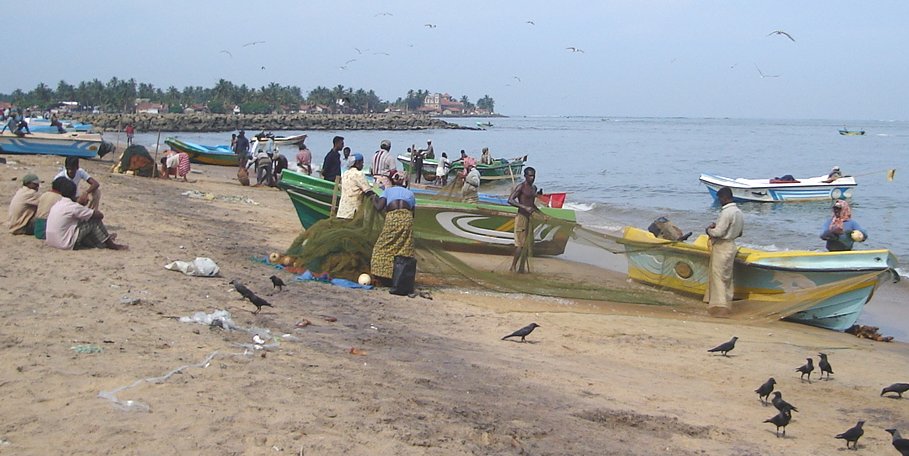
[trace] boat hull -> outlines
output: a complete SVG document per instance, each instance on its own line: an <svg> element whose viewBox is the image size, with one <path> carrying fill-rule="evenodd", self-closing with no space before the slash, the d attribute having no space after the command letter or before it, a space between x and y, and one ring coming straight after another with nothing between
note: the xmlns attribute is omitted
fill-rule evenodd
<svg viewBox="0 0 909 456"><path fill-rule="evenodd" d="M771 183L765 179L734 179L716 175L702 174L699 179L707 188L711 196L716 200L716 192L723 187L728 187L732 190L734 202L798 202L831 200L843 198L851 198L857 185L854 178L850 177L841 178L829 183L822 182L822 178L810 178L791 183Z"/></svg>
<svg viewBox="0 0 909 456"><path fill-rule="evenodd" d="M805 290L819 290L802 296L807 304L781 317L785 319L834 330L842 331L855 324L864 306L871 298L877 286L892 275L890 271L896 266L896 259L888 250L878 250L839 252L820 252L800 251L770 252L739 248L734 267L734 298L758 302L773 303L786 302ZM629 278L644 283L665 288L688 295L703 296L707 289L709 274L709 254L706 236L702 235L693 243L670 242L658 239L646 231L626 226L622 241L626 246Z"/></svg>
<svg viewBox="0 0 909 456"><path fill-rule="evenodd" d="M82 158L93 158L99 155L103 156L113 147L108 143L104 142L101 135L88 133L33 133L20 137L6 130L0 136L0 153L17 154L29 154L67 156L72 156Z"/></svg>
<svg viewBox="0 0 909 456"><path fill-rule="evenodd" d="M414 222L415 239L441 246L444 250L511 255L514 251L514 221L516 209L509 206L486 204L475 205L456 202L427 199L418 194ZM332 198L333 185L328 181L285 170L278 184L290 197L302 226L308 228L318 221L329 216ZM574 211L544 208L543 212L557 222L542 222L534 228L534 255L558 255L563 253L575 224Z"/></svg>
<svg viewBox="0 0 909 456"><path fill-rule="evenodd" d="M225 166L238 166L238 160L237 155L226 146L207 146L181 141L175 138L167 138L164 142L175 151L187 153L192 163Z"/></svg>

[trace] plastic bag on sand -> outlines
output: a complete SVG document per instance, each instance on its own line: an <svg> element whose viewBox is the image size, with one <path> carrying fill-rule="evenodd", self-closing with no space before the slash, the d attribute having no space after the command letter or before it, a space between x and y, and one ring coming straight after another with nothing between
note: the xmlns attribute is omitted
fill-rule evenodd
<svg viewBox="0 0 909 456"><path fill-rule="evenodd" d="M194 276L212 277L218 275L220 270L219 266L214 261L209 258L203 257L198 257L191 262L181 261L175 261L165 266L165 269L172 270L177 270L182 272L187 275Z"/></svg>
<svg viewBox="0 0 909 456"><path fill-rule="evenodd" d="M188 317L184 316L179 319L180 322L189 323L196 323L211 326L214 322L215 326L220 326L225 329L237 329L239 328L233 321L229 312L225 310L218 310L211 313L207 313L200 311Z"/></svg>

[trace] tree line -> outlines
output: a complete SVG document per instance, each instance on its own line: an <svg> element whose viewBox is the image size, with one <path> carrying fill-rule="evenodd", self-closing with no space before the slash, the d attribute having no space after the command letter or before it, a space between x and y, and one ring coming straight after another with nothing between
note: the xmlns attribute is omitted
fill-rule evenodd
<svg viewBox="0 0 909 456"><path fill-rule="evenodd" d="M221 78L213 87L187 86L181 90L172 85L166 89L156 88L153 84L138 82L131 78L126 80L113 77L106 84L97 79L73 85L61 80L54 89L42 82L30 91L16 90L9 94L0 94L0 101L9 101L16 106L34 108L41 110L53 109L63 102L76 102L82 110L100 109L105 112L134 112L136 98L166 105L169 111L178 113L189 107L203 105L212 113L229 113L238 105L243 113L281 113L297 110L301 104L320 105L327 106L332 112L359 113L383 112L388 108L406 111L415 111L422 106L429 90L409 90L405 97L399 97L393 102L381 99L373 90L355 89L338 85L333 88L318 86L305 95L299 87L291 85L283 86L273 82L259 88L249 87L245 84L238 85ZM479 108L494 113L494 100L486 94L473 104L465 94L459 100L467 113Z"/></svg>

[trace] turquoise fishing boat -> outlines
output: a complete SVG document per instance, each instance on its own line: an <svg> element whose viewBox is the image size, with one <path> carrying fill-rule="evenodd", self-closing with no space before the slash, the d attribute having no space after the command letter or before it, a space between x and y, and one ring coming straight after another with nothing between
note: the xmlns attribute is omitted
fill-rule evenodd
<svg viewBox="0 0 909 456"><path fill-rule="evenodd" d="M0 134L0 153L9 154L24 154L70 156L86 158L102 157L113 150L113 145L103 140L102 135L90 133L33 133L19 136L7 130Z"/></svg>
<svg viewBox="0 0 909 456"><path fill-rule="evenodd" d="M739 247L733 273L735 299L766 306L783 319L843 332L854 324L879 285L889 279L899 279L894 271L898 259L888 250L857 250L840 252L786 251L773 252ZM703 296L707 288L709 273L708 236L702 235L693 242L674 242L656 238L649 231L626 226L620 243L625 243L629 277L634 280L689 295Z"/></svg>
<svg viewBox="0 0 909 456"><path fill-rule="evenodd" d="M166 138L165 143L177 152L184 152L188 154L191 162L195 163L225 166L238 166L238 159L236 154L230 150L229 146L222 145L216 146L206 146L176 139L177 138Z"/></svg>
<svg viewBox="0 0 909 456"><path fill-rule="evenodd" d="M514 220L517 209L513 207L487 203L469 204L456 201L436 200L424 194L416 194L417 202L414 221L414 235L416 239L439 245L445 250L510 255L514 252ZM318 221L329 217L335 188L332 182L284 169L277 185L286 192L291 200L303 228L309 228ZM574 210L541 207L541 211L550 218L534 226L534 255L544 255L549 256L562 254L576 223Z"/></svg>

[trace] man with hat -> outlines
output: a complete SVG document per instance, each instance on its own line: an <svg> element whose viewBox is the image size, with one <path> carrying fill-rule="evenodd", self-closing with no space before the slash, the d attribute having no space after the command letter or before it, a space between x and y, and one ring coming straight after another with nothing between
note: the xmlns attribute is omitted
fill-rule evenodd
<svg viewBox="0 0 909 456"><path fill-rule="evenodd" d="M22 187L17 191L13 197L9 207L9 217L8 222L10 233L15 235L24 234L32 235L34 231L34 220L37 209L39 196L38 191L40 180L35 174L27 174L22 179Z"/></svg>
<svg viewBox="0 0 909 456"><path fill-rule="evenodd" d="M843 177L843 175L841 171L839 166L834 166L831 171L823 182L827 183L831 183L836 180Z"/></svg>
<svg viewBox="0 0 909 456"><path fill-rule="evenodd" d="M364 195L373 193L362 171L364 159L362 154L358 153L351 154L353 159L353 163L349 169L341 176L341 196L337 213L337 218L349 219L353 218L363 199Z"/></svg>
<svg viewBox="0 0 909 456"><path fill-rule="evenodd" d="M389 171L396 170L395 159L390 152L391 146L390 140L381 140L380 149L375 152L372 162L371 172L377 183L383 188L389 188L392 184L388 176Z"/></svg>

